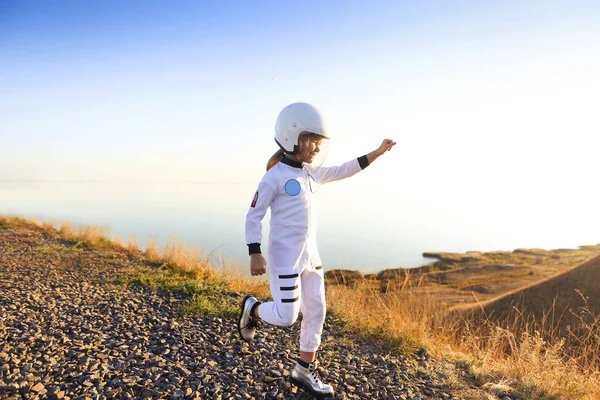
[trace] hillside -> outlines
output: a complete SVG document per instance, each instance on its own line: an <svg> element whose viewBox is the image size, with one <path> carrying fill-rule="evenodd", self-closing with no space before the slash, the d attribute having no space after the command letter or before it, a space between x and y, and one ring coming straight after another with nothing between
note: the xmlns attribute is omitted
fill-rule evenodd
<svg viewBox="0 0 600 400"><path fill-rule="evenodd" d="M418 336L417 332L435 332L429 340L438 341L442 354L450 342L464 353L472 355L476 361L474 370L495 376L504 376L511 385L521 386L523 399L600 399L599 365L600 361L600 312L597 298L593 298L599 286L598 260L600 244L572 249L543 250L539 249L519 249L509 252L430 253L437 261L429 265L411 269L398 268L364 276L360 272L339 270L327 272L331 292L336 293L336 287L350 287L355 294L345 298L348 305L358 298L366 298L361 307L370 308L370 299L375 298L389 313L381 312L370 322L384 331L391 325L408 336ZM577 289L589 298L584 302ZM360 316L360 309L354 314Z"/></svg>
<svg viewBox="0 0 600 400"><path fill-rule="evenodd" d="M288 371L295 361L300 322L287 329L262 324L253 345L246 344L237 337L236 318L228 310L237 308L243 294L229 290L216 277L188 279L192 272L181 275L169 271L168 262L114 244L103 238L93 240L84 234L72 234L20 220L8 220L0 217L0 398L13 399L137 398L210 399L312 399L287 381ZM345 329L343 323L334 316L326 321L319 357L322 365L321 376L335 387L338 399L491 399L468 369L430 356L426 351L407 355L381 350L376 337L366 341ZM184 282L176 290L149 284L148 276L170 282ZM211 307L218 299L226 303L224 307ZM518 398L504 395L503 400Z"/></svg>
<svg viewBox="0 0 600 400"><path fill-rule="evenodd" d="M413 290L435 298L435 302L448 309L472 306L484 301L488 301L546 280L553 276L570 270L600 254L600 245L582 246L578 249L557 249L553 250L533 249L517 249L511 252L507 251L452 253L425 253L424 256L437 260L431 264L415 268L406 268L388 269L375 274L364 275L357 271L334 270L325 273L330 284L343 284L353 287L364 286L367 282L371 289L384 293L392 292L400 287L409 287Z"/></svg>
<svg viewBox="0 0 600 400"><path fill-rule="evenodd" d="M514 313L515 308L521 311L525 320L545 321L548 326L556 329L559 334L566 335L568 327L575 329L580 326L583 322L588 324L594 322L592 315L600 315L600 298L598 294L600 290L600 256L574 268L551 277L545 280L511 292L482 303L474 308L474 312L479 313L483 311L487 317L496 320L508 320Z"/></svg>

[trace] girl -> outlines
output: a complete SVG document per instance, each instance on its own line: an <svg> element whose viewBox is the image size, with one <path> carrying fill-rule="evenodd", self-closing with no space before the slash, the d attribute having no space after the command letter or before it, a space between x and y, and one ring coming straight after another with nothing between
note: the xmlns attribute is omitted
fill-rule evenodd
<svg viewBox="0 0 600 400"><path fill-rule="evenodd" d="M261 222L270 206L271 212L269 251L270 291L274 301L262 303L252 296L246 296L242 301L238 329L241 339L252 342L258 321L262 320L278 326L289 326L295 322L301 310L303 315L301 326L299 358L290 375L290 381L319 398L333 396L334 392L331 386L322 383L316 373L317 365L315 354L320 344L326 309L323 270L316 243L315 205L313 195L321 184L350 177L365 168L397 143L388 139L384 140L378 149L368 154L335 167L320 167L326 155L325 146L329 138L321 111L306 103L295 103L283 108L277 119L275 129L275 140L280 148L267 163L267 171L259 185L246 217L246 239L249 247L251 275L256 276L266 273L266 262L261 253L262 227Z"/></svg>

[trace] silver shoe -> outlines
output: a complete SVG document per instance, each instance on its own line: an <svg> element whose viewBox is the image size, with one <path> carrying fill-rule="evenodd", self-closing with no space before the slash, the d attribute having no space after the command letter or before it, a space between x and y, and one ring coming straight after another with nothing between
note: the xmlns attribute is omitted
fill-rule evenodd
<svg viewBox="0 0 600 400"><path fill-rule="evenodd" d="M302 388L317 398L325 398L334 396L334 391L333 387L322 383L317 375L316 371L319 363L316 361L310 363L308 368L304 367L298 363L295 366L291 372L290 377L290 382Z"/></svg>
<svg viewBox="0 0 600 400"><path fill-rule="evenodd" d="M241 306L241 310L239 319L238 324L238 331L240 336L244 341L248 342L252 342L255 334L255 330L257 326L258 321L252 317L251 312L253 307L258 301L255 297L248 295L242 301Z"/></svg>

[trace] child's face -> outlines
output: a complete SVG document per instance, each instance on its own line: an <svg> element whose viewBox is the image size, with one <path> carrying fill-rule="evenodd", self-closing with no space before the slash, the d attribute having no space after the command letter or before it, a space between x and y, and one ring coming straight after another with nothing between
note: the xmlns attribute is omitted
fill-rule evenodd
<svg viewBox="0 0 600 400"><path fill-rule="evenodd" d="M300 146L301 150L298 155L299 161L307 163L312 163L312 162L320 151L320 146L322 142L323 138L321 136L312 134L307 134L300 137Z"/></svg>

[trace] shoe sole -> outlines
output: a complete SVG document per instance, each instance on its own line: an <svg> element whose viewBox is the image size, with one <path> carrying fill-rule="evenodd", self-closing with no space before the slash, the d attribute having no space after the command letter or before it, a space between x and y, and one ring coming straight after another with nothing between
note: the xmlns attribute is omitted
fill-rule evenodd
<svg viewBox="0 0 600 400"><path fill-rule="evenodd" d="M294 378L290 376L289 381L293 384L309 393L313 396L319 399L329 398L333 398L335 394L322 394L314 391L310 386L306 386L302 381L297 380Z"/></svg>
<svg viewBox="0 0 600 400"><path fill-rule="evenodd" d="M253 297L250 295L248 295L244 297L241 303L240 310L241 308L240 315L238 321L238 332L241 339L246 342L250 344L251 340L249 341L243 338L241 331L241 321L243 317L244 311L244 307L245 303L248 298Z"/></svg>

